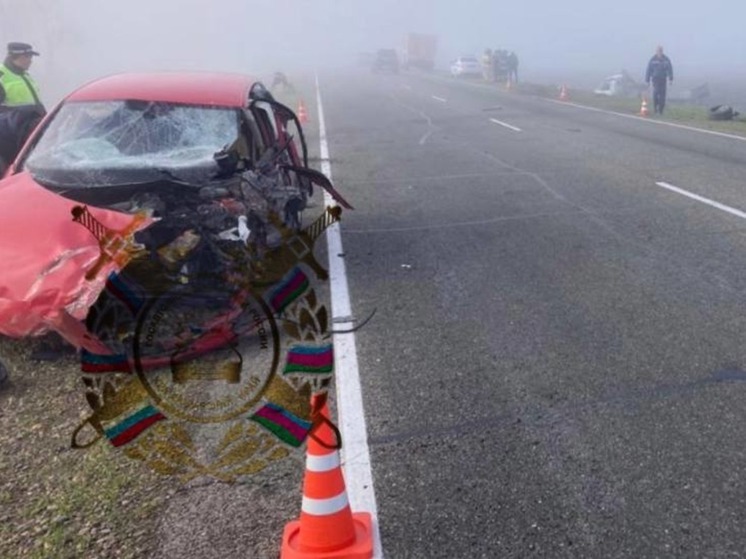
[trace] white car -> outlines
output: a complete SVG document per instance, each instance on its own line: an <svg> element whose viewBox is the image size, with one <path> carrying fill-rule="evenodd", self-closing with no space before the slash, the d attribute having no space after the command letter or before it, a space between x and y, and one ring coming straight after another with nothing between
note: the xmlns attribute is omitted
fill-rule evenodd
<svg viewBox="0 0 746 559"><path fill-rule="evenodd" d="M456 77L471 76L481 76L482 72L482 67L476 56L460 56L451 63L450 69L452 76Z"/></svg>

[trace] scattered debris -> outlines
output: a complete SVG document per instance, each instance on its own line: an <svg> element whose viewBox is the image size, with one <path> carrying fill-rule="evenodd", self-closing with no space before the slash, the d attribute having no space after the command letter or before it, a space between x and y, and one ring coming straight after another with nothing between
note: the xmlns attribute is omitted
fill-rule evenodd
<svg viewBox="0 0 746 559"><path fill-rule="evenodd" d="M732 108L734 107L727 105L718 105L709 109L709 113L708 116L709 120L718 121L728 121L732 120L740 114Z"/></svg>

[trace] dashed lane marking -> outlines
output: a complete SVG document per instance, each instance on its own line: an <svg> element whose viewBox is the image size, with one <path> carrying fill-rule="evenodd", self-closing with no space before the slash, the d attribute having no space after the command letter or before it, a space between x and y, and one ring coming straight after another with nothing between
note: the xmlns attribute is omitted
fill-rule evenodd
<svg viewBox="0 0 746 559"><path fill-rule="evenodd" d="M499 120L498 119L490 118L489 120L493 123L511 130L517 132L523 132L520 128Z"/></svg>
<svg viewBox="0 0 746 559"><path fill-rule="evenodd" d="M656 185L663 188L687 197L705 204L740 218L746 219L746 212L737 209L688 191L665 182L656 182Z"/></svg>

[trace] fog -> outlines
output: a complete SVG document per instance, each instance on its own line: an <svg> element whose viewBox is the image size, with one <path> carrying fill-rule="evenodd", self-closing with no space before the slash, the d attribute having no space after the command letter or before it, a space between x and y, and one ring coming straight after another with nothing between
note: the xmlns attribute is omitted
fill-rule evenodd
<svg viewBox="0 0 746 559"><path fill-rule="evenodd" d="M746 60L746 2L734 0L697 3L663 0L656 3L642 0L609 3L598 0L567 0L515 1L476 0L459 2L440 0L141 0L0 0L0 43L19 40L32 43L42 54L31 71L41 83L47 102L51 102L78 85L97 76L131 70L191 69L236 71L265 77L279 68L291 72L354 66L357 53L384 47L400 48L408 31L436 34L439 38L438 63L443 68L450 59L461 54L480 55L485 48L506 48L518 52L522 75L529 79L589 83L625 68L639 79L656 45L662 44L672 59L678 77L692 82L740 80Z"/></svg>

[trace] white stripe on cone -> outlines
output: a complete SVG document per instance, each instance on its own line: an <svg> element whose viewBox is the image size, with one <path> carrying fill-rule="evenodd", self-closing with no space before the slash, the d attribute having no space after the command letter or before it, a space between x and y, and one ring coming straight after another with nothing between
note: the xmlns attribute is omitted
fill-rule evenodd
<svg viewBox="0 0 746 559"><path fill-rule="evenodd" d="M339 455L336 451L330 454L321 456L313 455L307 455L306 460L306 470L313 472L325 472L333 470L340 467L340 460Z"/></svg>
<svg viewBox="0 0 746 559"><path fill-rule="evenodd" d="M303 496L302 503L302 512L317 516L324 516L334 514L340 512L348 506L348 500L346 490L334 497L326 499L315 499Z"/></svg>

